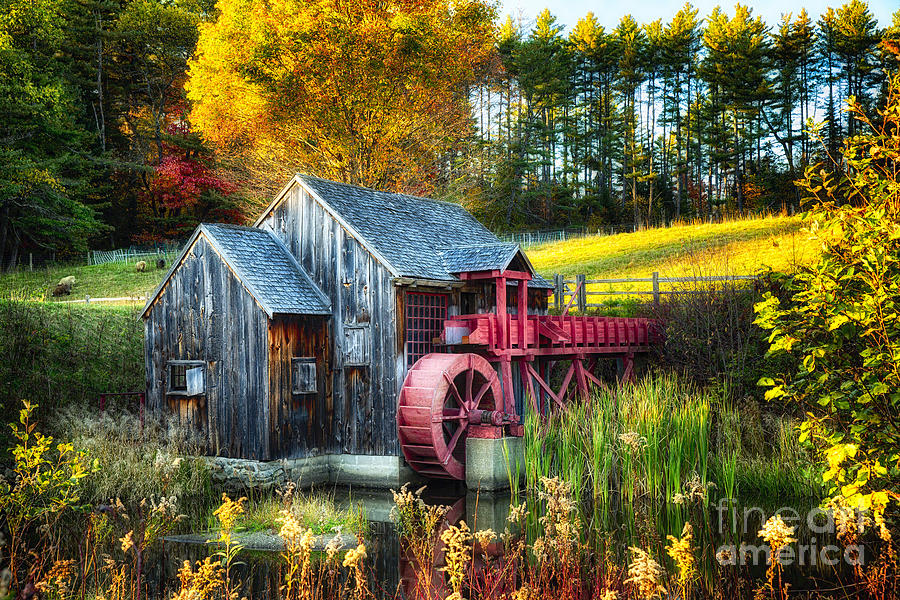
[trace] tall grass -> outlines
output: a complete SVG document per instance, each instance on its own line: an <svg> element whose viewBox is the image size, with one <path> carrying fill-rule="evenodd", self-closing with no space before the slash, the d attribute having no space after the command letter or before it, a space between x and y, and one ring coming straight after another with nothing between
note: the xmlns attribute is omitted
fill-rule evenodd
<svg viewBox="0 0 900 600"><path fill-rule="evenodd" d="M187 531L206 520L206 516L218 503L218 497L213 489L209 471L205 461L200 459L202 443L193 432L171 423L148 419L142 424L138 417L127 412L114 413L109 411L102 415L83 409L71 408L57 411L53 418L60 438L71 442L86 453L86 461L97 461L98 471L81 483L81 496L83 501L92 506L112 504L118 499L128 507L138 506L145 498L161 497L172 498L178 510L188 517L180 529Z"/></svg>
<svg viewBox="0 0 900 600"><path fill-rule="evenodd" d="M618 390L596 389L588 401L574 404L568 410L552 414L546 422L531 414L526 421L526 476L530 488L535 489L542 477L558 477L571 485L573 498L579 506L585 507L593 522L588 530L603 534L612 531L617 524L623 524L628 538L633 539L648 532L639 530L662 514L663 529L653 534L678 533L683 525L683 508L672 501L693 477L705 486L709 475L710 399L707 393L668 374L646 378L639 383L622 387Z"/></svg>
<svg viewBox="0 0 900 600"><path fill-rule="evenodd" d="M0 300L0 423L14 422L23 396L45 408L65 406L98 406L98 395L107 392L123 392L144 391L143 325L134 309L125 307L92 307L24 302L11 302ZM4 449L9 446L8 427L0 429L0 443Z"/></svg>

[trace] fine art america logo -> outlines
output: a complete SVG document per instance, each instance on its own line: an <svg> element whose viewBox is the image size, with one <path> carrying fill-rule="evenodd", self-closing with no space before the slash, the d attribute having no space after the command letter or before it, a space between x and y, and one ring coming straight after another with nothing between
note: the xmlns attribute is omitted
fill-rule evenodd
<svg viewBox="0 0 900 600"><path fill-rule="evenodd" d="M865 564L864 546L858 541L872 521L860 511L844 507L814 508L803 514L791 507L778 508L771 515L759 507L745 507L739 510L734 499L719 499L716 509L719 535L724 535L727 530L733 532L754 530L753 523L763 524L757 533L764 543L758 544L723 544L716 549L716 559L723 566L771 565L774 559L782 565L814 566L819 565L834 566L843 561L852 566ZM800 543L795 532L808 532ZM838 539L849 543L838 545L834 542Z"/></svg>

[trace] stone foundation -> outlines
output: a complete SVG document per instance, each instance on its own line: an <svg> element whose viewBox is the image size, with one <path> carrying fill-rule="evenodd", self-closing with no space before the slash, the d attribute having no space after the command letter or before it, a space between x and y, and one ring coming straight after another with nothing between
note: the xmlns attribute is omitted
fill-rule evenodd
<svg viewBox="0 0 900 600"><path fill-rule="evenodd" d="M505 490L510 488L511 480L524 476L525 467L524 462L524 441L522 437L515 437L509 436L496 439L468 437L466 441L466 483L469 490L475 491L479 490L490 491ZM519 481L514 481L517 486Z"/></svg>
<svg viewBox="0 0 900 600"><path fill-rule="evenodd" d="M292 481L303 488L326 484L347 485L379 489L397 489L405 483L420 481L415 473L397 456L342 455L322 455L303 458L260 461L219 457L208 457L204 458L210 469L213 483L233 492L249 489L267 491Z"/></svg>

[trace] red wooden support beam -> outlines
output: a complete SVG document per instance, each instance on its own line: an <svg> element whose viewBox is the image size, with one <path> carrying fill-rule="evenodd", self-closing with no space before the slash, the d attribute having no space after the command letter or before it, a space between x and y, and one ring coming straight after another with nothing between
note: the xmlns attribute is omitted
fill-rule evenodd
<svg viewBox="0 0 900 600"><path fill-rule="evenodd" d="M628 353L623 356L623 372L621 377L621 381L630 383L634 382L634 372L633 367L634 357L633 353Z"/></svg>
<svg viewBox="0 0 900 600"><path fill-rule="evenodd" d="M539 387L540 403L539 401L540 411L542 415L545 409L546 399L546 393L543 388ZM547 363L544 359L539 362L539 376L542 380L546 378L547 368Z"/></svg>
<svg viewBox="0 0 900 600"><path fill-rule="evenodd" d="M538 406L538 401L535 392L534 382L528 368L528 361L524 360L519 360L520 376L523 383L527 383L527 393L530 405L534 414L541 414L540 410Z"/></svg>
<svg viewBox="0 0 900 600"><path fill-rule="evenodd" d="M569 385L571 382L575 368L575 361L573 360L570 365L563 380L559 393L556 396L557 402L562 407L564 407L563 401L566 399Z"/></svg>
<svg viewBox="0 0 900 600"><path fill-rule="evenodd" d="M495 279L502 276L510 280L522 280L529 281L533 278L530 273L522 271L506 270L504 271L494 270L488 271L481 271L463 272L459 273L459 278L464 281L469 280Z"/></svg>
<svg viewBox="0 0 900 600"><path fill-rule="evenodd" d="M577 359L573 360L573 364L575 371L577 386L579 392L584 400L588 399L590 391L588 385L588 381L586 375L586 371L583 364L583 359Z"/></svg>
<svg viewBox="0 0 900 600"><path fill-rule="evenodd" d="M519 326L519 338L518 342L521 349L527 349L527 322L528 310L527 287L527 282L521 279L518 283L517 306Z"/></svg>
<svg viewBox="0 0 900 600"><path fill-rule="evenodd" d="M511 360L507 357L501 361L501 375L503 391L504 407L503 411L509 414L516 414L515 399L512 388L512 379Z"/></svg>
<svg viewBox="0 0 900 600"><path fill-rule="evenodd" d="M508 324L507 319L507 298L506 281L505 277L500 276L496 278L496 306L499 329L499 342L498 347L502 349L508 348L507 339Z"/></svg>
<svg viewBox="0 0 900 600"><path fill-rule="evenodd" d="M566 408L562 400L550 386L546 380L545 376L538 374L534 369L530 363L528 363L527 367L532 376L537 382L541 389L543 389L557 404L561 408ZM542 408L541 414L543 414L543 405ZM566 382L566 387L568 386L568 382ZM566 391L564 387L562 391Z"/></svg>

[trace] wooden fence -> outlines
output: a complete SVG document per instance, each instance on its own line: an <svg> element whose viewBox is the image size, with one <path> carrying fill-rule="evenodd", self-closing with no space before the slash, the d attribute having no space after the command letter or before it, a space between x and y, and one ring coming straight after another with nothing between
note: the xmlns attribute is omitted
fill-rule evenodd
<svg viewBox="0 0 900 600"><path fill-rule="evenodd" d="M666 284L709 284L724 283L719 289L714 285L704 288L704 292L717 289L726 290L729 282L755 280L758 276L750 275L702 276L686 277L660 277L659 272L653 272L651 276L646 278L599 279L587 279L585 275L576 275L575 279L565 279L561 273L554 276L554 292L551 307L562 308L568 305L582 313L588 308L601 307L601 302L588 302L589 296L608 296L641 295L652 296L654 303L659 303L663 294L675 294L698 293L699 290L677 289L660 289ZM611 287L624 284L649 284L648 289L636 290L619 290L611 289L607 290L589 289L588 286L607 285Z"/></svg>
<svg viewBox="0 0 900 600"><path fill-rule="evenodd" d="M89 265L98 265L112 262L135 263L142 260L151 263L160 258L164 259L168 262L176 256L178 250L159 250L151 251L127 249L119 249L107 251L97 250L89 251L87 256Z"/></svg>

